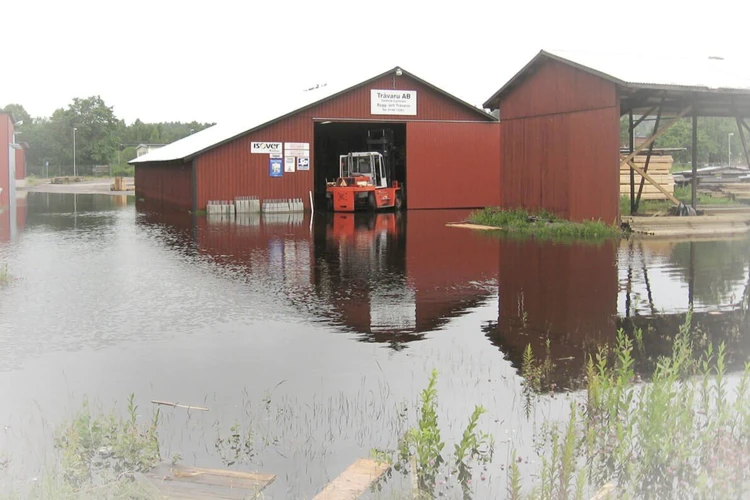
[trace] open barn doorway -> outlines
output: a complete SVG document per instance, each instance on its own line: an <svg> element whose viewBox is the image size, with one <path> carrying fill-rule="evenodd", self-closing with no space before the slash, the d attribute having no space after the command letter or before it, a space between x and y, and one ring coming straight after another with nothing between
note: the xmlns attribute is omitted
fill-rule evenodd
<svg viewBox="0 0 750 500"><path fill-rule="evenodd" d="M383 144L377 140L383 136L389 137L390 147L386 148L388 167L392 179L404 185L406 178L406 123L320 121L314 124L314 158L315 180L315 202L317 207L326 208L326 182L335 181L339 174L340 156L354 152L383 151Z"/></svg>

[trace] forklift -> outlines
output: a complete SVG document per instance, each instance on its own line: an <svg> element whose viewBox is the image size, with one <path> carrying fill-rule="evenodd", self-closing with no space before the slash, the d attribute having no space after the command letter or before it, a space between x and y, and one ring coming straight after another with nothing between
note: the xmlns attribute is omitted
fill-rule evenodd
<svg viewBox="0 0 750 500"><path fill-rule="evenodd" d="M400 210L403 206L403 186L397 181L393 181L393 131L389 129L368 130L367 139L368 152L352 152L340 156L339 177L334 181L326 183L326 198L328 210L338 212L353 212L359 210L375 211L393 208Z"/></svg>

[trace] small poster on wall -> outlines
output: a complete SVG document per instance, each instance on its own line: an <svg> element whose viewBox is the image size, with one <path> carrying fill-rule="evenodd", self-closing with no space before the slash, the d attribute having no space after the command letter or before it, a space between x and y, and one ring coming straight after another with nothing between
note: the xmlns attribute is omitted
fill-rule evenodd
<svg viewBox="0 0 750 500"><path fill-rule="evenodd" d="M284 171L287 172L295 172L296 157L292 156L286 156L284 159Z"/></svg>
<svg viewBox="0 0 750 500"><path fill-rule="evenodd" d="M298 157L297 160L297 170L302 171L308 171L309 169L309 157Z"/></svg>
<svg viewBox="0 0 750 500"><path fill-rule="evenodd" d="M282 158L269 158L269 167L270 177L282 177L283 171L282 162L283 162Z"/></svg>

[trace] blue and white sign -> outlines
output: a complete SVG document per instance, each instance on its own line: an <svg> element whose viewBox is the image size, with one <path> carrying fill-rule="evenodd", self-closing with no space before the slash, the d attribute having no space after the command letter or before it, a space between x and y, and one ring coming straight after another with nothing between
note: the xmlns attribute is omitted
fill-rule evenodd
<svg viewBox="0 0 750 500"><path fill-rule="evenodd" d="M269 169L270 177L282 177L283 173L283 158L269 158Z"/></svg>
<svg viewBox="0 0 750 500"><path fill-rule="evenodd" d="M309 170L309 158L307 157L298 157L297 160L297 170L301 171L305 171Z"/></svg>

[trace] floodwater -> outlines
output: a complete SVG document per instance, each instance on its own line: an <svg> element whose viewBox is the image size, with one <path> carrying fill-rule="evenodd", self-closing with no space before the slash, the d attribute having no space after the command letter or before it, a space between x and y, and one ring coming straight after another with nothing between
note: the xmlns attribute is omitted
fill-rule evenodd
<svg viewBox="0 0 750 500"><path fill-rule="evenodd" d="M750 281L750 240L694 241L625 241L599 244L567 244L508 239L444 226L466 216L466 211L427 211L355 216L340 214L245 216L226 220L150 211L121 196L27 193L13 225L0 214L0 266L5 265L11 281L0 289L0 464L0 485L16 489L37 479L51 460L54 428L71 417L84 398L122 410L129 394L134 393L144 422L152 415L152 399L209 408L208 412L162 407L162 456L167 459L177 456L187 465L239 468L277 474L279 479L266 491L266 498L310 498L358 457L368 456L372 448L392 449L407 425L402 408L414 422L414 404L432 369L438 369L440 421L448 441L459 435L476 403L488 409L479 426L496 437L495 459L476 486L479 498L501 498L506 488L504 465L512 445L528 458L533 450L534 429L524 413L519 373L523 350L529 343L541 358L548 339L557 388L571 387L581 372L585 353L614 340L617 329L641 328L648 354L664 354L691 305L702 337L728 343L728 369L739 370L750 358L746 303ZM543 393L538 409L545 414L563 414L569 402L558 393Z"/></svg>

